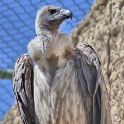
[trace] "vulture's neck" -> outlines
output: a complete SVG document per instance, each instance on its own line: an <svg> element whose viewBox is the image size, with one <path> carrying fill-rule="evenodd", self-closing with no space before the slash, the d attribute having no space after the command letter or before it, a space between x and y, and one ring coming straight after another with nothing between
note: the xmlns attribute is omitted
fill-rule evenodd
<svg viewBox="0 0 124 124"><path fill-rule="evenodd" d="M54 76L56 71L58 67L57 68L59 57L60 57L60 53L58 53L60 44L59 39L59 35L58 30L48 30L44 29L44 31L42 28L41 32L40 37L42 43L43 51L44 54L48 64L50 71L50 72L53 78Z"/></svg>
<svg viewBox="0 0 124 124"><path fill-rule="evenodd" d="M51 30L44 28L43 28L39 30L37 34L38 36L42 37L42 35L46 34L46 36L54 36L58 34L58 30L57 29Z"/></svg>
<svg viewBox="0 0 124 124"><path fill-rule="evenodd" d="M57 43L59 40L59 35L58 30L50 30L43 28L45 29L40 30L39 36L42 43L43 51L44 55L48 50L49 49L51 48L49 47L56 47L54 45L55 41Z"/></svg>

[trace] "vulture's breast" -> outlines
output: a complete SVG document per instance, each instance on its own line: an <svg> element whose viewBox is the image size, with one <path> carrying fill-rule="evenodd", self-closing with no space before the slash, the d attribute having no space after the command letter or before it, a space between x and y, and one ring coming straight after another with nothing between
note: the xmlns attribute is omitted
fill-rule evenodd
<svg viewBox="0 0 124 124"><path fill-rule="evenodd" d="M37 66L36 66L34 71L35 75L34 80L34 93L35 107L35 111L37 124L87 124L87 122L85 120L86 114L85 116L83 101L81 96L81 92L80 87L78 84L77 77L76 79L75 66L73 60L70 60L66 65L65 67L57 70L51 86L49 85L51 80L50 74L47 72L44 73L39 70Z"/></svg>
<svg viewBox="0 0 124 124"><path fill-rule="evenodd" d="M55 38L52 39L54 40L49 41L48 45L47 43L47 48L45 52L45 56L48 64L50 73L51 73L52 77L56 76L55 75L56 70L60 68L63 68L70 59L71 58L73 54L72 53L73 49L71 44L72 43L68 41L70 40L63 41L63 38L59 37ZM41 62L42 64L42 59Z"/></svg>
<svg viewBox="0 0 124 124"><path fill-rule="evenodd" d="M57 42L56 40L49 43L47 47L46 54L45 52L46 59L50 60L50 59L54 58L58 58L58 62L55 64L60 68L64 67L67 62L72 56L73 52L72 52L73 50L72 45L70 43L61 41L61 40L60 38Z"/></svg>

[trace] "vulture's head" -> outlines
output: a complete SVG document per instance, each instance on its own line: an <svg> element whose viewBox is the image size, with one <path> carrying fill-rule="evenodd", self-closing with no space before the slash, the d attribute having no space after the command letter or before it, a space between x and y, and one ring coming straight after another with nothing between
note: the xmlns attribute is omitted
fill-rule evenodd
<svg viewBox="0 0 124 124"><path fill-rule="evenodd" d="M59 7L53 6L49 5L51 6L45 6L40 9L37 14L36 19L35 25L36 27L36 33L38 34L39 31L45 28L46 30L46 28L51 30L52 29L58 30L58 29L60 25L65 19L72 18L72 12L70 10L66 10Z"/></svg>

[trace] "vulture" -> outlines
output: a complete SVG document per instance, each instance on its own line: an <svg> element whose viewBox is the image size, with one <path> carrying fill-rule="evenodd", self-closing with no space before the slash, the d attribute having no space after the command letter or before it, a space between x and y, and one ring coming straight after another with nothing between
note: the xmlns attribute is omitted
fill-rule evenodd
<svg viewBox="0 0 124 124"><path fill-rule="evenodd" d="M36 32L37 36L29 42L28 47L28 54L24 54L19 57L16 62L14 67L13 78L13 90L17 101L20 114L21 118L23 124L112 124L111 119L111 115L109 106L108 97L105 81L102 73L101 64L97 54L91 46L86 43L79 43L74 49L73 46L72 40L69 35L59 31L59 27L62 22L67 19L72 18L72 12L63 8L50 5L41 8L38 12L36 17L35 24Z"/></svg>

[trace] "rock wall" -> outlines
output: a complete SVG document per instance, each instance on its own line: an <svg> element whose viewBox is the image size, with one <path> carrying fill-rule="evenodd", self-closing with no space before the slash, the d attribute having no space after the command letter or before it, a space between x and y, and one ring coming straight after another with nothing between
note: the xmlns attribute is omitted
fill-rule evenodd
<svg viewBox="0 0 124 124"><path fill-rule="evenodd" d="M15 102L12 107L10 111L9 110L3 119L0 123L1 124L21 124L21 119L19 115L19 112L17 107L17 103Z"/></svg>

